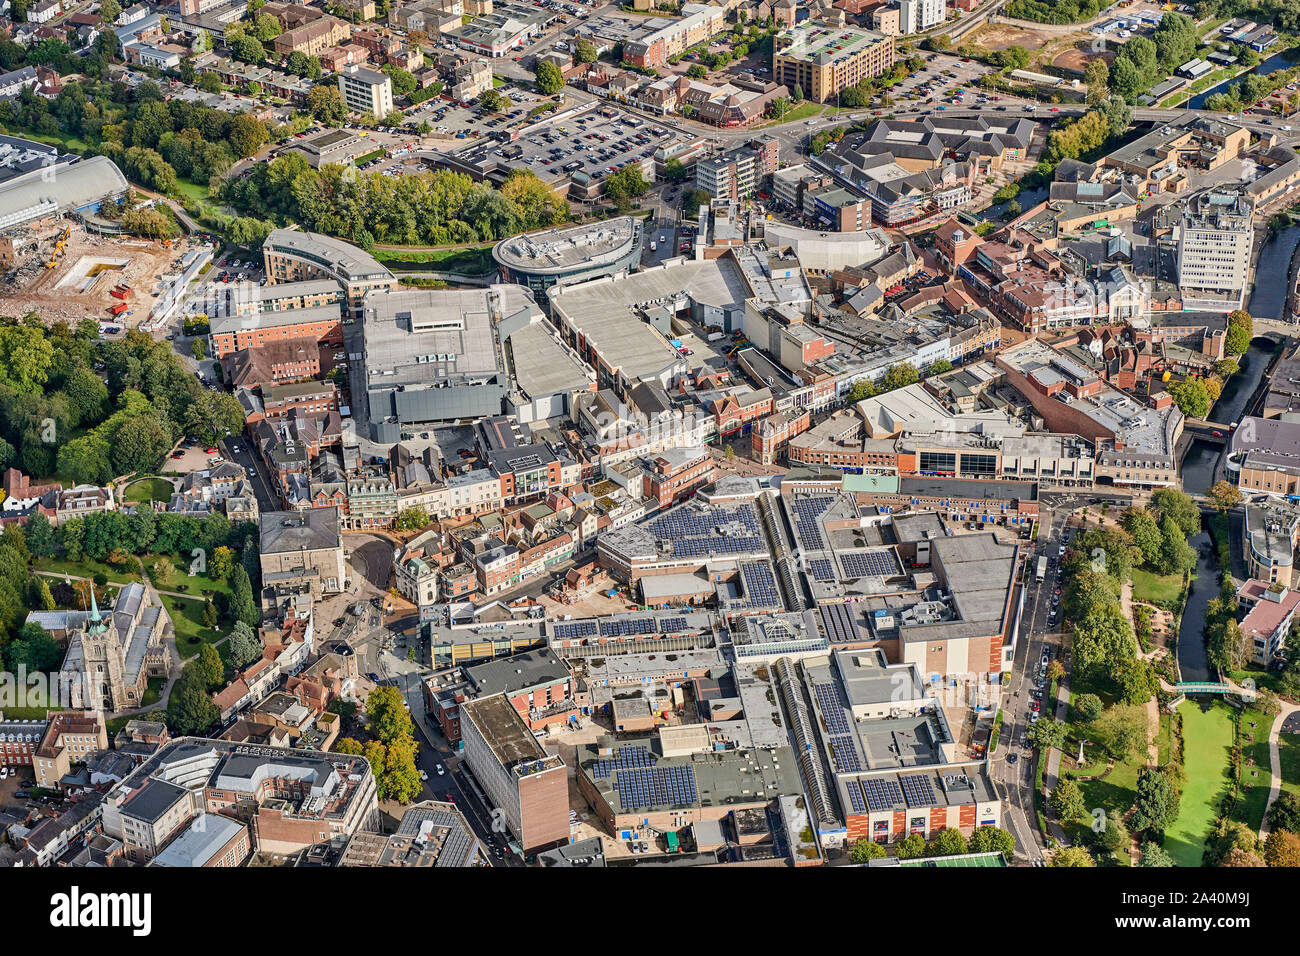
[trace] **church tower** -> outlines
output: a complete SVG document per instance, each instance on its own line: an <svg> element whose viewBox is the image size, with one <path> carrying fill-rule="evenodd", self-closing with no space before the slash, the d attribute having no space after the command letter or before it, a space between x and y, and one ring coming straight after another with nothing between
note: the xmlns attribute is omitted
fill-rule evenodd
<svg viewBox="0 0 1300 956"><path fill-rule="evenodd" d="M100 612L92 584L90 616L81 642L87 688L90 698L88 702L89 709L111 711L125 706L125 651L117 634Z"/></svg>

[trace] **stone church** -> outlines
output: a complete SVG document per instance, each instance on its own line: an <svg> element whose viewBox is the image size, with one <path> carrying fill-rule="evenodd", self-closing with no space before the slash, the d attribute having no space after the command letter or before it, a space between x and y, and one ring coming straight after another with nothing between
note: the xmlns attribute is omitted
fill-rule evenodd
<svg viewBox="0 0 1300 956"><path fill-rule="evenodd" d="M134 581L121 589L114 607L107 618L100 613L92 588L90 609L83 627L69 627L69 644L63 667L64 674L79 674L84 695L83 708L111 712L140 707L150 677L167 677L170 667L170 655L163 639L167 618L162 608L154 604L144 586Z"/></svg>

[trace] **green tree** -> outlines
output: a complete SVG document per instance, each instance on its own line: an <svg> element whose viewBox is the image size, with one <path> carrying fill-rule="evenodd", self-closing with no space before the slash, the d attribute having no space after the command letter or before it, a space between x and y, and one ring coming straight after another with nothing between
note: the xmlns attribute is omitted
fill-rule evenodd
<svg viewBox="0 0 1300 956"><path fill-rule="evenodd" d="M1068 868L1095 867L1095 861L1089 852L1082 847L1072 846L1058 849L1053 851L1049 866Z"/></svg>
<svg viewBox="0 0 1300 956"><path fill-rule="evenodd" d="M184 665L180 676L172 686L166 710L165 721L172 734L176 736L202 735L219 717L219 712L207 688L205 675L199 662L192 660Z"/></svg>
<svg viewBox="0 0 1300 956"><path fill-rule="evenodd" d="M1099 57L1090 61L1085 69L1084 80L1087 90L1087 103L1095 104L1105 100L1109 93L1109 68L1104 60Z"/></svg>
<svg viewBox="0 0 1300 956"><path fill-rule="evenodd" d="M1188 418L1204 419L1208 413L1211 406L1211 401L1205 382L1199 379L1188 379L1182 382L1171 383L1165 389L1183 414Z"/></svg>
<svg viewBox="0 0 1300 956"><path fill-rule="evenodd" d="M413 531L422 529L429 524L429 518L427 513L422 507L413 507L402 510L396 517L394 526L397 531Z"/></svg>
<svg viewBox="0 0 1300 956"><path fill-rule="evenodd" d="M1152 507L1161 516L1171 516L1181 528L1185 536L1193 536L1201 530L1201 520L1200 509L1190 496L1183 492L1175 489L1160 489L1152 495Z"/></svg>
<svg viewBox="0 0 1300 956"><path fill-rule="evenodd" d="M917 383L920 378L919 372L915 366L909 363L899 363L889 367L881 381L882 390L886 392Z"/></svg>
<svg viewBox="0 0 1300 956"><path fill-rule="evenodd" d="M588 64L595 63L598 58L598 52L594 44L584 38L578 38L576 45L575 57L578 63Z"/></svg>
<svg viewBox="0 0 1300 956"><path fill-rule="evenodd" d="M263 647L252 628L242 621L235 621L227 640L228 655L232 666L239 668L247 666L262 655Z"/></svg>
<svg viewBox="0 0 1300 956"><path fill-rule="evenodd" d="M1282 790L1270 808L1267 818L1269 830L1281 829L1300 834L1300 795L1290 791Z"/></svg>
<svg viewBox="0 0 1300 956"><path fill-rule="evenodd" d="M1191 570L1196 565L1196 552L1188 544L1182 527L1172 516L1167 514L1161 520L1159 527L1162 539L1161 548L1156 570L1163 574L1180 574Z"/></svg>
<svg viewBox="0 0 1300 956"><path fill-rule="evenodd" d="M1220 480L1211 488L1210 497L1217 508L1223 511L1231 510L1241 503L1242 497L1238 486L1225 480Z"/></svg>
<svg viewBox="0 0 1300 956"><path fill-rule="evenodd" d="M968 851L972 853L1001 852L1009 861L1014 854L1016 843L1014 836L1006 830L995 826L985 825L974 830L968 844Z"/></svg>
<svg viewBox="0 0 1300 956"><path fill-rule="evenodd" d="M895 846L895 852L898 859L909 859L921 857L925 853L926 845L924 837L918 833L912 833L898 842Z"/></svg>
<svg viewBox="0 0 1300 956"><path fill-rule="evenodd" d="M261 615L254 598L248 574L242 565L236 565L231 572L229 579L231 592L230 613L235 620L242 621L251 627L258 627L261 623Z"/></svg>
<svg viewBox="0 0 1300 956"><path fill-rule="evenodd" d="M1131 839L1120 813L1112 808L1105 816L1105 825L1094 833L1094 843L1099 851L1112 854L1116 854L1129 849Z"/></svg>
<svg viewBox="0 0 1300 956"><path fill-rule="evenodd" d="M1230 356L1240 356L1248 350L1251 338L1250 330L1239 324L1229 323L1225 338L1225 353Z"/></svg>
<svg viewBox="0 0 1300 956"><path fill-rule="evenodd" d="M1076 782L1071 778L1066 777L1060 780L1051 795L1050 800L1051 807L1061 821L1066 822L1072 821L1084 816L1087 811L1082 794Z"/></svg>
<svg viewBox="0 0 1300 956"><path fill-rule="evenodd" d="M327 126L341 126L346 118L346 112L339 89L335 86L326 84L317 84L307 93L307 109L315 119Z"/></svg>
<svg viewBox="0 0 1300 956"><path fill-rule="evenodd" d="M266 53L265 48L260 41L253 36L246 34L240 34L232 38L227 35L227 42L235 59L251 64L261 64L265 59Z"/></svg>
<svg viewBox="0 0 1300 956"><path fill-rule="evenodd" d="M535 73L536 85L542 93L549 95L559 92L564 86L564 79L559 67L549 61L540 63L537 67Z"/></svg>
<svg viewBox="0 0 1300 956"><path fill-rule="evenodd" d="M1066 724L1051 717L1044 717L1033 723L1028 730L1028 735L1034 746L1044 753L1053 748L1059 748L1063 745L1065 738Z"/></svg>
<svg viewBox="0 0 1300 956"><path fill-rule="evenodd" d="M248 158L253 156L265 145L269 138L269 132L265 123L250 114L242 113L234 117L227 132L227 140L238 158Z"/></svg>
<svg viewBox="0 0 1300 956"><path fill-rule="evenodd" d="M1176 866L1173 859L1160 845L1152 841L1142 843L1141 854L1138 865L1142 867L1157 867L1168 868Z"/></svg>
<svg viewBox="0 0 1300 956"><path fill-rule="evenodd" d="M366 714L370 724L371 732L387 745L391 745L399 737L411 735L413 728L410 715L404 706L404 699L401 693L395 686L380 686L371 691L366 701Z"/></svg>
<svg viewBox="0 0 1300 956"><path fill-rule="evenodd" d="M18 392L39 393L47 381L54 358L54 347L47 339L43 329L26 325L14 325L0 328L0 384L8 385Z"/></svg>
<svg viewBox="0 0 1300 956"><path fill-rule="evenodd" d="M334 748L334 753L359 756L363 755L364 750L359 742L353 738L349 737L343 737L338 740Z"/></svg>
<svg viewBox="0 0 1300 956"><path fill-rule="evenodd" d="M1074 698L1071 703L1073 716L1083 723L1092 723L1100 717L1104 708L1100 699L1096 694L1084 693Z"/></svg>
<svg viewBox="0 0 1300 956"><path fill-rule="evenodd" d="M1133 812L1129 819L1129 825L1134 832L1150 831L1163 832L1177 818L1179 811L1179 792L1166 771L1151 767L1143 767L1139 773Z"/></svg>
<svg viewBox="0 0 1300 956"><path fill-rule="evenodd" d="M926 849L925 856L953 856L967 853L967 842L959 830L945 827L933 835Z"/></svg>
<svg viewBox="0 0 1300 956"><path fill-rule="evenodd" d="M884 858L887 854L884 848L879 844L867 838L860 838L854 845L850 853L850 861L855 864L864 864L873 859Z"/></svg>
<svg viewBox="0 0 1300 956"><path fill-rule="evenodd" d="M27 548L32 557L39 559L54 556L56 545L56 533L46 516L38 512L29 518L25 527Z"/></svg>
<svg viewBox="0 0 1300 956"><path fill-rule="evenodd" d="M224 666L216 649L212 644L204 643L200 649L198 657L198 666L208 690L214 690L224 685Z"/></svg>
<svg viewBox="0 0 1300 956"><path fill-rule="evenodd" d="M1121 520L1122 526L1128 533L1141 556L1141 563L1153 567L1159 563L1161 545L1163 540L1155 517L1146 508L1134 507L1128 509Z"/></svg>
<svg viewBox="0 0 1300 956"><path fill-rule="evenodd" d="M686 74L688 78L695 79L705 79L708 75L708 68L702 64L697 62L688 67Z"/></svg>
<svg viewBox="0 0 1300 956"><path fill-rule="evenodd" d="M228 579L235 566L234 550L226 546L219 546L213 550L208 563L208 573L213 579L223 581Z"/></svg>

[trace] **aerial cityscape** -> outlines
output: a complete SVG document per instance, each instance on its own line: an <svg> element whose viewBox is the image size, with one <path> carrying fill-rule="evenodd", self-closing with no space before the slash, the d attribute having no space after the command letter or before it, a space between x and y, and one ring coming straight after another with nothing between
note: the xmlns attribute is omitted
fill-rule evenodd
<svg viewBox="0 0 1300 956"><path fill-rule="evenodd" d="M629 868L758 867L1233 868L1300 867L1300 256L1300 0L1128 0L313 0L0 0L0 868Z"/></svg>

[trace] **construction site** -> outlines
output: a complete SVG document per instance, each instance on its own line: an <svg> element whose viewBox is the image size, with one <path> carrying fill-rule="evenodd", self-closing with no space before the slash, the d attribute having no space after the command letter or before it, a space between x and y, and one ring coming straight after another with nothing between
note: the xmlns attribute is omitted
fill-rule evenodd
<svg viewBox="0 0 1300 956"><path fill-rule="evenodd" d="M33 311L47 321L65 320L71 323L90 316L104 324L130 330L147 322L159 298L183 270L191 244L187 239L152 241L133 237L103 236L89 233L82 224L66 219L55 219L20 228L0 238L0 268L4 269L0 285L0 312L19 316Z"/></svg>

